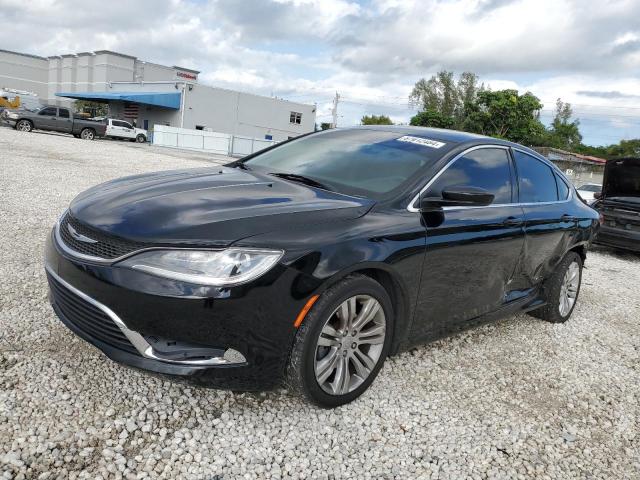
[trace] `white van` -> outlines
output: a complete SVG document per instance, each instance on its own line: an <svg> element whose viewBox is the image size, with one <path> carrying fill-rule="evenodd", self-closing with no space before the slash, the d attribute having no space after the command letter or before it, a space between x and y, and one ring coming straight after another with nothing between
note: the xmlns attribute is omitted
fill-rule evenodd
<svg viewBox="0 0 640 480"><path fill-rule="evenodd" d="M128 139L131 141L135 141L139 143L143 143L147 141L147 130L134 127L129 122L122 120L107 118L105 121L107 125L106 132L106 137Z"/></svg>

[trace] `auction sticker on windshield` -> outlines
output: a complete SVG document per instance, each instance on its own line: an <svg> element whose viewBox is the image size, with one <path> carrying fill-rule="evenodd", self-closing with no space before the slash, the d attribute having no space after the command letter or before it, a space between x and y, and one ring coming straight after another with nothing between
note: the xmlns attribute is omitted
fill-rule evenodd
<svg viewBox="0 0 640 480"><path fill-rule="evenodd" d="M438 149L444 146L445 143L425 138L420 137L408 136L403 136L397 139L398 141L407 142L429 147Z"/></svg>

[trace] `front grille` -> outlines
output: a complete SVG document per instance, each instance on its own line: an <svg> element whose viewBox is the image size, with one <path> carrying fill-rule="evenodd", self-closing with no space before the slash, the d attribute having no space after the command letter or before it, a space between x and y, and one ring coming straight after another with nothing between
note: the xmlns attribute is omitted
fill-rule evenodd
<svg viewBox="0 0 640 480"><path fill-rule="evenodd" d="M66 287L47 272L48 281L55 305L66 319L85 334L106 344L133 354L139 353L120 329L107 314Z"/></svg>
<svg viewBox="0 0 640 480"><path fill-rule="evenodd" d="M153 245L151 244L127 240L107 234L83 224L67 213L60 222L59 232L62 240L67 247L74 251L82 254L107 260L112 260ZM94 243L79 240L73 237L69 229L69 225L79 234L95 241Z"/></svg>

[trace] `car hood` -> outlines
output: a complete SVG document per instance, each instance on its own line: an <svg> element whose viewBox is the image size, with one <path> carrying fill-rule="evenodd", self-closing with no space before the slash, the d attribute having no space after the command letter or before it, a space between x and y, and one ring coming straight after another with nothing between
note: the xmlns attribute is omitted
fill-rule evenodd
<svg viewBox="0 0 640 480"><path fill-rule="evenodd" d="M613 200L617 198L621 198L631 202L640 202L640 158L624 158L626 159L612 160L608 161L605 167L603 182L602 195L604 199Z"/></svg>
<svg viewBox="0 0 640 480"><path fill-rule="evenodd" d="M206 168L168 171L122 178L96 186L78 195L70 205L70 214L81 222L107 233L132 240L156 243L203 244L224 246L244 238L271 231L297 227L306 224L357 218L367 212L375 202L370 200L334 193L251 171L225 167Z"/></svg>

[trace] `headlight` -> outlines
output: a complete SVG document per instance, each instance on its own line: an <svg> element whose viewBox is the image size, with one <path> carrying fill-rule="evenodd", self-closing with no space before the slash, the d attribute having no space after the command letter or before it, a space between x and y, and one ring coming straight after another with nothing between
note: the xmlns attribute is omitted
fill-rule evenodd
<svg viewBox="0 0 640 480"><path fill-rule="evenodd" d="M11 112L7 112L6 115L7 118L14 119L18 119L18 114Z"/></svg>
<svg viewBox="0 0 640 480"><path fill-rule="evenodd" d="M215 286L232 286L248 282L261 276L273 267L282 257L284 252L277 250L230 248L222 251L207 251L182 249L170 250L154 250L137 254L118 263L119 266L140 270L154 275L195 284Z"/></svg>

